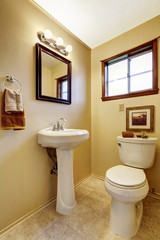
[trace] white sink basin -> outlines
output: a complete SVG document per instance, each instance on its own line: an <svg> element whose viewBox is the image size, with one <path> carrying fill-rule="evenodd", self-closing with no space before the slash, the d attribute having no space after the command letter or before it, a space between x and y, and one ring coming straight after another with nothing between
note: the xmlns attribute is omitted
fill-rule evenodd
<svg viewBox="0 0 160 240"><path fill-rule="evenodd" d="M75 129L66 129L58 131L52 131L53 127L49 127L42 130L38 132L38 143L43 147L52 148L56 148L57 159L58 171L57 194L57 196L56 211L64 215L72 214L76 206L74 187L73 174L73 156L74 150L72 149L78 146L82 143L89 138L89 133L87 130Z"/></svg>
<svg viewBox="0 0 160 240"><path fill-rule="evenodd" d="M58 131L52 131L52 127L48 127L50 128L46 128L38 132L38 143L44 147L56 148L67 149L72 149L76 147L82 143L89 138L89 133L87 130L75 129L66 129Z"/></svg>

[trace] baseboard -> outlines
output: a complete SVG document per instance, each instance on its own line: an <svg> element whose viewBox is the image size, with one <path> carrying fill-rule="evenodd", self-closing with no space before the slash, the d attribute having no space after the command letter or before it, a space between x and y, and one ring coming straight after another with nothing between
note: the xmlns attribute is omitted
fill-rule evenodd
<svg viewBox="0 0 160 240"><path fill-rule="evenodd" d="M155 192L153 193L149 191L148 196L149 196L156 199L160 200L160 193Z"/></svg>
<svg viewBox="0 0 160 240"><path fill-rule="evenodd" d="M49 205L56 201L56 196L55 196L44 204L42 205L38 208L28 213L22 217L12 223L0 231L0 237L1 237L5 235L19 225L24 222L31 217L39 212L45 208ZM88 175L74 184L75 188L77 187L83 182L90 176L92 175L90 174Z"/></svg>
<svg viewBox="0 0 160 240"><path fill-rule="evenodd" d="M92 173L91 174L92 178L93 177L104 181L105 177Z"/></svg>
<svg viewBox="0 0 160 240"><path fill-rule="evenodd" d="M24 222L28 219L42 210L52 203L56 201L56 197L54 197L48 201L44 204L32 211L28 213L22 217L12 223L0 231L0 236L1 238L4 234L5 235L19 225Z"/></svg>
<svg viewBox="0 0 160 240"><path fill-rule="evenodd" d="M93 175L91 174L89 174L83 178L75 183L74 185L75 189L77 187L89 177Z"/></svg>

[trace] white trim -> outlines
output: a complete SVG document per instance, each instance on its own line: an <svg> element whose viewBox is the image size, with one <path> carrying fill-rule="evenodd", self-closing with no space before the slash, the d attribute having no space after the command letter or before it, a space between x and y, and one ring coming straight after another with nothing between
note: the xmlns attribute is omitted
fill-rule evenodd
<svg viewBox="0 0 160 240"><path fill-rule="evenodd" d="M149 191L148 196L149 196L156 199L160 200L160 193L154 192L156 193L153 193Z"/></svg>
<svg viewBox="0 0 160 240"><path fill-rule="evenodd" d="M0 231L0 238L5 235L19 225L24 222L28 219L36 214L45 208L49 205L56 201L56 196L55 196L49 200L45 203L43 204L39 207L23 216L12 223ZM75 183L75 188L77 187L83 182L90 176L92 175L90 174L88 175L82 179Z"/></svg>

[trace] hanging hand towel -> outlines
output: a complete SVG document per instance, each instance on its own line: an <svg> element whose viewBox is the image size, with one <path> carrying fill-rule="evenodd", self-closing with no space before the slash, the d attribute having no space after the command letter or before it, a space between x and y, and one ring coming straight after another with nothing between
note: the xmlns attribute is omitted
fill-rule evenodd
<svg viewBox="0 0 160 240"><path fill-rule="evenodd" d="M19 91L17 91L16 96L17 110L19 112L23 112L23 106L21 92Z"/></svg>
<svg viewBox="0 0 160 240"><path fill-rule="evenodd" d="M15 104L10 104L12 105L8 114L5 110L5 102L6 88L2 96L1 114L1 127L3 130L7 130L11 129L16 130L21 130L25 129L25 117L24 110L22 111L17 111L17 107L15 107ZM13 111L11 111L11 108L12 108ZM16 112L15 110L16 108ZM17 100L16 101L17 103Z"/></svg>
<svg viewBox="0 0 160 240"><path fill-rule="evenodd" d="M6 113L17 112L23 112L22 98L21 95L20 91L16 91L8 89L6 89L5 92L5 111Z"/></svg>

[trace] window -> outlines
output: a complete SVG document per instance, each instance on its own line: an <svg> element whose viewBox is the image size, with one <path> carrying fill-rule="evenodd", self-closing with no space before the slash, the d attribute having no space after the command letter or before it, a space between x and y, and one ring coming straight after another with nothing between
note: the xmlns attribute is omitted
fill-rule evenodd
<svg viewBox="0 0 160 240"><path fill-rule="evenodd" d="M57 79L57 98L61 98L67 100L68 98L68 76L66 75Z"/></svg>
<svg viewBox="0 0 160 240"><path fill-rule="evenodd" d="M158 94L158 83L157 52L157 39L150 42L142 45L138 47L118 55L102 61L102 101L124 98L139 96L153 94Z"/></svg>

